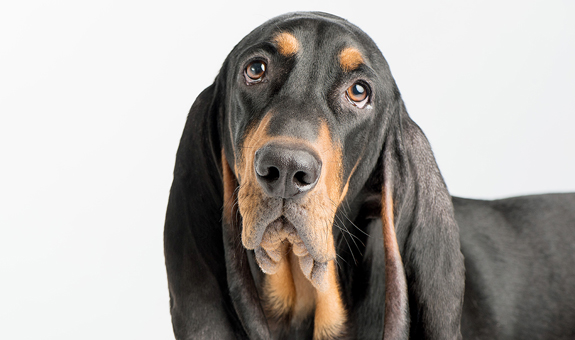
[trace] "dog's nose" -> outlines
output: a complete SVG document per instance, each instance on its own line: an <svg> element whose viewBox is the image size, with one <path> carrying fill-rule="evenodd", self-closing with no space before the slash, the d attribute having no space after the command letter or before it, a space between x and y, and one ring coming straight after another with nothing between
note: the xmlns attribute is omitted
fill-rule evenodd
<svg viewBox="0 0 575 340"><path fill-rule="evenodd" d="M276 143L270 143L256 151L254 164L257 180L268 195L273 197L292 198L298 197L303 195L312 189L316 184L320 176L322 163L320 159L313 150L305 145L294 144L292 145L283 145Z"/></svg>

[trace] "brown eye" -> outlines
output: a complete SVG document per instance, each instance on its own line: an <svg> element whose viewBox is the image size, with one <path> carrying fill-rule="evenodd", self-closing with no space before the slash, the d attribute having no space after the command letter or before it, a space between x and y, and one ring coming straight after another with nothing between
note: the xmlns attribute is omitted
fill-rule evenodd
<svg viewBox="0 0 575 340"><path fill-rule="evenodd" d="M348 88L346 92L347 96L351 101L359 104L360 103L364 101L368 98L368 88L360 83L354 83L353 85Z"/></svg>
<svg viewBox="0 0 575 340"><path fill-rule="evenodd" d="M246 80L251 83L253 83L261 81L265 73L266 69L266 64L262 61L253 61L246 67L245 74L248 78Z"/></svg>

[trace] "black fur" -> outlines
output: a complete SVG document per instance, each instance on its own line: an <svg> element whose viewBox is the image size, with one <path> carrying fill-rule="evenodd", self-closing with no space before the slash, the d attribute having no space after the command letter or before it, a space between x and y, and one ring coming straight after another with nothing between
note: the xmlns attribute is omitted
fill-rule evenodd
<svg viewBox="0 0 575 340"><path fill-rule="evenodd" d="M245 131L271 109L282 110L283 118L272 126L272 133L288 133L309 139L318 118L326 121L335 137L343 146L343 174L350 184L346 198L337 210L334 234L338 257L338 277L348 317L346 337L353 339L382 339L384 335L384 305L385 295L381 211L382 188L392 189L396 233L408 283L410 327L404 333L413 339L483 339L570 339L575 337L575 194L522 197L490 202L450 198L425 136L409 117L385 59L368 36L345 20L323 13L292 13L270 20L249 34L230 53L214 83L200 94L191 108L178 151L166 219L164 240L173 327L176 339L234 339L311 338L313 322L305 322L298 328L270 329L260 303L263 274L255 264L252 251L246 251L240 242L241 217L227 223L223 219L222 148L228 161L234 159L234 149L241 145ZM367 79L373 92L372 110L366 115L342 105L341 95L355 78ZM265 41L277 31L294 31L304 37L302 49L314 50L315 54L300 58L280 56ZM266 56L275 67L269 84L261 87L243 87L243 70L247 61L258 53ZM338 71L337 56L329 53L346 44L352 44L362 51L367 63L351 76Z"/></svg>

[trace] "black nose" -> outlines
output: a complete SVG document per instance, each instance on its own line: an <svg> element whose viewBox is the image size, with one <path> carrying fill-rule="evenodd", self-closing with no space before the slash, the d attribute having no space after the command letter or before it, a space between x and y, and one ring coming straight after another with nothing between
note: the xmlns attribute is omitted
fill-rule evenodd
<svg viewBox="0 0 575 340"><path fill-rule="evenodd" d="M255 169L257 180L268 195L273 197L292 198L300 196L311 190L316 184L320 176L321 170L321 161L314 151L305 145L295 144L289 144L269 143L256 151L255 158Z"/></svg>

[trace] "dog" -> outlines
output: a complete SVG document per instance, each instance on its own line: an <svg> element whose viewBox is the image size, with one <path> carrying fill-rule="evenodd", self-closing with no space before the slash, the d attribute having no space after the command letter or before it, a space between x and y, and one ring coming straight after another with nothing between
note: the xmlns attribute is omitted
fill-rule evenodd
<svg viewBox="0 0 575 340"><path fill-rule="evenodd" d="M575 194L552 194L486 201L450 197L425 135L409 117L388 65L375 43L360 29L341 18L323 13L290 13L268 21L247 35L229 54L214 82L197 97L190 111L178 149L165 224L164 243L173 329L176 339L564 339L575 339Z"/></svg>

